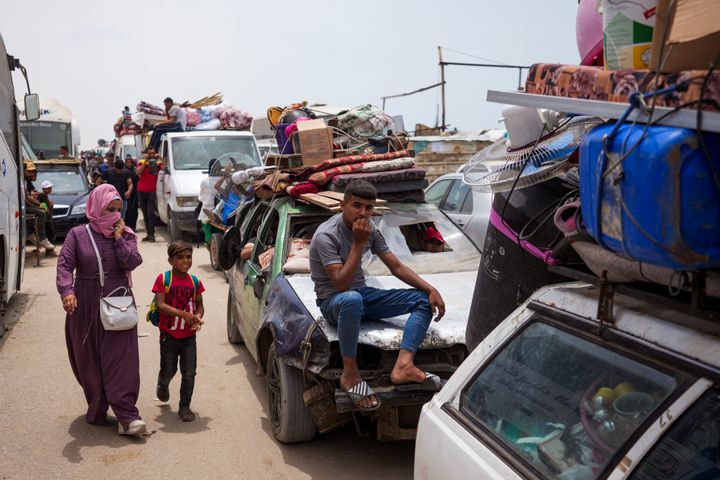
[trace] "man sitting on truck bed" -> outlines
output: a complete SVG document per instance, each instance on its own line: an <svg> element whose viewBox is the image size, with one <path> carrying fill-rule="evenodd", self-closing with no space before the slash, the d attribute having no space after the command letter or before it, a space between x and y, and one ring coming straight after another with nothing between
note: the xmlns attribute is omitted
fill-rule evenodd
<svg viewBox="0 0 720 480"><path fill-rule="evenodd" d="M397 390L414 389L439 390L441 385L438 377L418 369L414 364L415 353L425 337L434 313L438 321L445 313L444 301L438 291L405 265L391 252L382 235L371 220L377 193L375 187L367 181L357 180L348 185L340 204L342 211L323 223L314 234L309 251L310 267L318 304L325 320L337 326L343 368L340 383L355 405L362 410L374 410L380 407L380 400L360 375L356 359L357 346L361 322L410 314L405 324L399 355L391 374L391 380ZM361 264L363 253L369 250L379 257L393 275L414 288L383 290L366 286Z"/></svg>
<svg viewBox="0 0 720 480"><path fill-rule="evenodd" d="M171 132L181 132L186 130L186 115L184 110L180 107L174 104L173 98L168 97L164 99L164 103L167 119L155 125L151 138L148 150L159 151L160 140L163 134Z"/></svg>

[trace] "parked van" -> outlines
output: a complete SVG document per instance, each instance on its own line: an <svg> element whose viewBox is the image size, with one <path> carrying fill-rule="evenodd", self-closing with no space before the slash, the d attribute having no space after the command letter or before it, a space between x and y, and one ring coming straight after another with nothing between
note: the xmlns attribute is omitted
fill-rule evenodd
<svg viewBox="0 0 720 480"><path fill-rule="evenodd" d="M124 134L116 138L115 151L115 157L124 160L129 154L136 162L140 157L145 147L144 144L144 140L142 135L138 133L134 134Z"/></svg>
<svg viewBox="0 0 720 480"><path fill-rule="evenodd" d="M199 231L197 208L201 181L208 175L208 166L211 158L232 157L248 168L262 165L254 134L246 131L237 131L217 130L168 133L161 138L160 154L164 167L159 176L156 189L157 209L160 219L168 225L168 230L172 239L182 239L183 232L195 234Z"/></svg>

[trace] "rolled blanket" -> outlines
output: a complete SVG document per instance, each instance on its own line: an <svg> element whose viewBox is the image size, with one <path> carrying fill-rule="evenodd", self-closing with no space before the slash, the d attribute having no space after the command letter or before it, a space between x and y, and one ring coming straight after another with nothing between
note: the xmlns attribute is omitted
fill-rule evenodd
<svg viewBox="0 0 720 480"><path fill-rule="evenodd" d="M296 182L292 184L286 188L286 193L292 197L297 198L304 194L311 193L316 193L319 191L317 186L311 182L307 181L301 182Z"/></svg>

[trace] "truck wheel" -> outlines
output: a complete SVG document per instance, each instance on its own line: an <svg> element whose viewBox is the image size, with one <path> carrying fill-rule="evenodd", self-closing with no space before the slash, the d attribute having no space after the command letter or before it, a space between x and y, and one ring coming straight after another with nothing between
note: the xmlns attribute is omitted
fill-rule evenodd
<svg viewBox="0 0 720 480"><path fill-rule="evenodd" d="M232 294L228 291L227 310L227 336L229 343L234 344L243 344L244 342L242 337L238 330L233 313L232 303L233 301Z"/></svg>
<svg viewBox="0 0 720 480"><path fill-rule="evenodd" d="M304 403L303 396L304 384L301 371L286 364L276 357L276 346L274 341L268 351L267 368L267 382L268 404L274 436L279 441L285 443L295 443L308 441L314 438L317 429Z"/></svg>
<svg viewBox="0 0 720 480"><path fill-rule="evenodd" d="M222 234L217 232L212 234L210 239L209 246L210 259L213 270L219 271L223 269L219 266L219 246L222 239Z"/></svg>
<svg viewBox="0 0 720 480"><path fill-rule="evenodd" d="M169 235L172 240L182 240L183 236L182 232L177 226L172 214L172 211L168 209L168 223L167 227Z"/></svg>

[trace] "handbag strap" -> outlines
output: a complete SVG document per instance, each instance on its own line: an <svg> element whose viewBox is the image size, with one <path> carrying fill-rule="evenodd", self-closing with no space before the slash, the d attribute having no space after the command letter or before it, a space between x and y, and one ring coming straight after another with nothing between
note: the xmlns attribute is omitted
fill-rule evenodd
<svg viewBox="0 0 720 480"><path fill-rule="evenodd" d="M100 255L95 241L91 232L89 224L86 224L86 229L90 238L93 247L95 252L98 263L100 278L101 292L104 288L104 272L102 263Z"/></svg>

